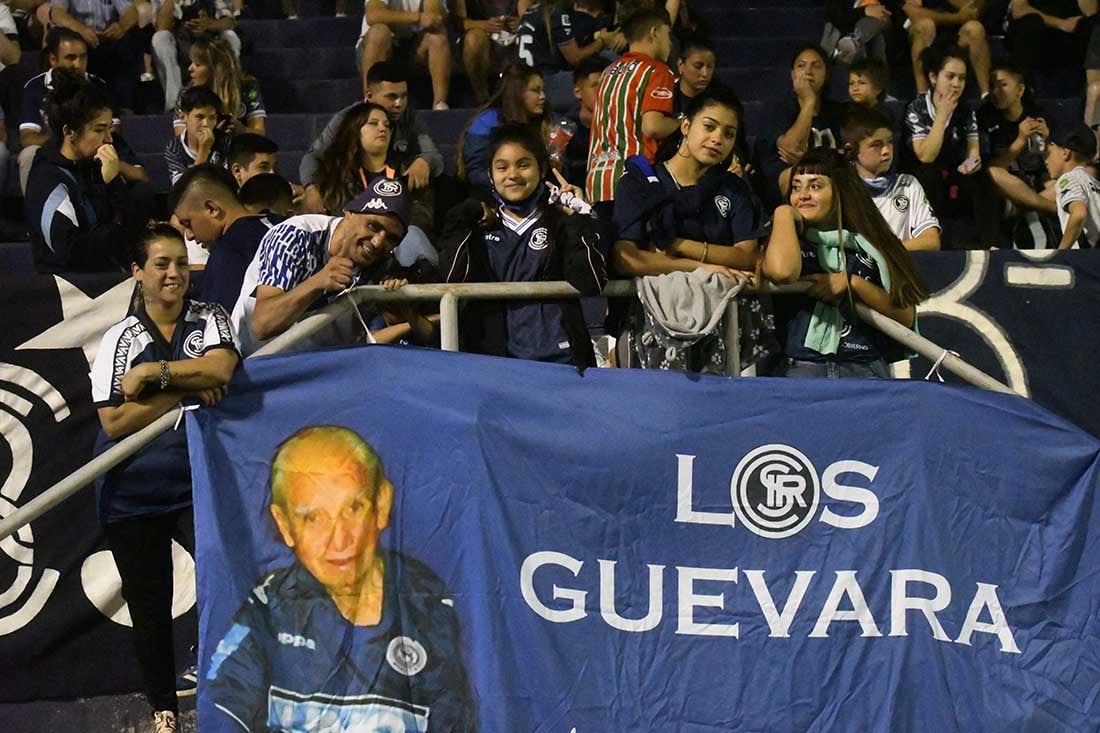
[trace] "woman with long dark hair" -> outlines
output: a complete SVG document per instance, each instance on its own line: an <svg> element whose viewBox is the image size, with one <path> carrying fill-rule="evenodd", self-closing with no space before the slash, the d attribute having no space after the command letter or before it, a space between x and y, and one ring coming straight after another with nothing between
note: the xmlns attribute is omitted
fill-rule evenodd
<svg viewBox="0 0 1100 733"><path fill-rule="evenodd" d="M113 143L111 101L103 88L66 69L54 69L53 89L49 97L49 121L52 138L37 154L28 177L25 211L31 238L36 269L41 272L82 271L122 271L127 263L127 246L144 222L121 173L119 157Z"/></svg>
<svg viewBox="0 0 1100 733"><path fill-rule="evenodd" d="M472 185L484 188L490 188L488 145L491 134L499 125L507 124L527 126L545 143L549 136L552 125L552 116L547 102L542 74L530 66L516 63L507 67L503 73L497 91L481 109L460 136L458 147L458 174Z"/></svg>
<svg viewBox="0 0 1100 733"><path fill-rule="evenodd" d="M730 91L713 86L690 100L674 143L660 147L655 166L640 156L629 159L615 199L614 221L618 236L612 254L612 264L620 274L639 277L707 269L736 282L757 269L758 239L764 231L764 216L748 184L727 169L738 139L742 116L740 103ZM674 350L662 345L638 305L628 317L627 338L620 354L629 358L621 364L653 368L725 373L725 345L722 329L702 337L688 348Z"/></svg>
<svg viewBox="0 0 1100 733"><path fill-rule="evenodd" d="M134 249L131 270L137 286L132 312L105 332L91 372L93 398L102 427L95 446L97 455L187 401L211 405L220 400L240 358L228 314L221 305L196 302L186 296L190 276L186 246L179 232L167 224L153 224L146 229ZM194 545L190 466L185 431L169 430L97 480L98 513L122 581L122 593L131 615L137 659L157 733L176 732L176 674L172 631L173 539L193 553Z"/></svg>
<svg viewBox="0 0 1100 733"><path fill-rule="evenodd" d="M495 129L487 152L491 163L493 207L473 197L450 211L442 239L441 260L446 282L518 282L567 280L585 296L599 295L607 281L604 259L596 246L598 235L595 218L572 211L552 201L544 179L550 172L549 156L539 137L526 125L506 125ZM460 336L464 350L543 361L572 363L579 368L595 365L595 355L582 312L577 300L468 302ZM563 188L578 196L581 189L563 184Z"/></svg>
<svg viewBox="0 0 1100 733"><path fill-rule="evenodd" d="M908 327L916 327L916 305L928 296L907 250L884 220L845 153L821 148L810 151L792 170L789 203L775 209L772 230L763 258L763 275L778 284L805 280L811 284L806 296L799 296L780 319L784 324L788 376L887 378L886 362L904 358L900 347L863 321L854 310L858 302Z"/></svg>
<svg viewBox="0 0 1100 733"><path fill-rule="evenodd" d="M411 189L405 176L401 176L388 162L393 125L384 107L374 103L364 102L352 107L343 118L330 145L325 150L319 163L319 191L324 210L316 213L340 215L348 201L358 195L379 179L392 179L402 181L407 192ZM433 227L434 214L433 190L429 187L422 187L408 194L409 210L408 232L394 254L403 266L411 267L418 259L427 261L434 267L438 265L438 256L428 237Z"/></svg>
<svg viewBox="0 0 1100 733"><path fill-rule="evenodd" d="M363 102L352 107L345 116L337 130L332 143L327 147L320 160L319 167L319 189L326 214L339 215L347 201L364 190L377 177L397 178L396 172L387 163L388 148L392 131L392 124L385 109L378 104Z"/></svg>

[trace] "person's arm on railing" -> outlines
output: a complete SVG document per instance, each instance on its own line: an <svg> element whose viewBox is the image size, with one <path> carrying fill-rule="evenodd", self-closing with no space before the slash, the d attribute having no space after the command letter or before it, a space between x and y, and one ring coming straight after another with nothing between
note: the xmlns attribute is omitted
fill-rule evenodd
<svg viewBox="0 0 1100 733"><path fill-rule="evenodd" d="M117 392L111 395L111 401L124 400L119 404L109 404L98 407L98 415L104 432L109 438L117 439L142 429L172 409L184 398L196 397L205 405L214 404L224 396L225 389L240 359L235 350L219 346L213 348L201 357L176 361L165 362L169 371L169 387L144 397L146 385L158 383L161 378L160 362L147 362L133 366L123 377Z"/></svg>
<svg viewBox="0 0 1100 733"><path fill-rule="evenodd" d="M240 358L235 351L220 347L211 350L200 357L166 362L168 373L168 386L187 392L199 391L223 386L229 382ZM161 378L161 370L159 362L147 362L133 366L123 377L121 381L122 396L128 401L137 400L147 385L158 383Z"/></svg>
<svg viewBox="0 0 1100 733"><path fill-rule="evenodd" d="M909 328L914 325L916 313L915 306L897 307L892 303L889 293L882 288L859 276L850 276L845 273L808 274L804 279L812 284L806 292L811 297L833 305L840 305L846 300L848 286L856 297L871 309L896 321Z"/></svg>
<svg viewBox="0 0 1100 733"><path fill-rule="evenodd" d="M801 249L799 241L799 232L802 226L802 216L793 206L781 205L774 212L772 232L764 252L763 267L763 276L778 284L795 282L800 276L802 263Z"/></svg>
<svg viewBox="0 0 1100 733"><path fill-rule="evenodd" d="M392 304L383 311L383 317L387 325L383 328L370 331L373 342L379 344L392 344L406 337L418 345L438 344L439 314L434 314L426 316L421 313L417 304L409 302L398 302ZM385 290L394 291L409 284L407 279L395 277L383 280L382 285Z"/></svg>
<svg viewBox="0 0 1100 733"><path fill-rule="evenodd" d="M297 321L323 294L340 292L352 284L355 274L355 265L349 257L333 254L319 271L311 272L304 259L303 252L310 246L309 235L289 222L284 222L269 230L261 242L257 254L259 269L258 283L255 292L256 300L250 327L254 337L262 342L281 333ZM343 219L333 232L328 252L344 252L348 243L359 234L359 226Z"/></svg>
<svg viewBox="0 0 1100 733"><path fill-rule="evenodd" d="M351 284L354 264L348 257L333 256L322 270L288 291L269 285L258 285L256 292L256 302L251 323L252 335L259 340L266 340L283 332L302 316L317 299L327 292L339 292Z"/></svg>
<svg viewBox="0 0 1100 733"><path fill-rule="evenodd" d="M732 245L726 245L711 243L706 243L691 239L677 238L665 250L671 255L701 261L705 253L707 263L716 264L741 270L750 271L755 269L758 252L757 240L753 239L742 241Z"/></svg>
<svg viewBox="0 0 1100 733"><path fill-rule="evenodd" d="M124 403L118 406L102 407L98 409L98 416L105 434L112 439L117 439L135 432L148 425L175 407L188 393L181 390L166 390L141 399Z"/></svg>
<svg viewBox="0 0 1100 733"><path fill-rule="evenodd" d="M638 247L634 241L620 240L615 243L612 253L612 265L618 273L635 277L659 275L675 272L689 272L699 269L706 269L736 280L737 276L732 268L716 263L703 263L697 260L671 256L663 252L652 251Z"/></svg>
<svg viewBox="0 0 1100 733"><path fill-rule="evenodd" d="M913 327L916 317L916 306L897 307L893 304L890 294L882 288L859 276L852 276L850 280L852 290L861 301L872 309L896 321L909 328Z"/></svg>

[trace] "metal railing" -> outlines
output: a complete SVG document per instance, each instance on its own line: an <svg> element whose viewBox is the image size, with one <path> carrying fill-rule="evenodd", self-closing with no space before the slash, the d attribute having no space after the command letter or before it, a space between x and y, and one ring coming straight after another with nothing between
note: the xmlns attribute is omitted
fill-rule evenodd
<svg viewBox="0 0 1100 733"><path fill-rule="evenodd" d="M407 285L395 291L387 291L379 285L362 286L349 291L335 302L303 318L282 334L270 340L251 356L261 356L283 352L349 313L349 306L370 302L439 302L440 308L441 348L447 351L458 351L459 300L563 299L580 297L580 293L566 282L526 282L522 283L486 283ZM5 539L58 505L131 456L161 434L176 425L180 417L179 410L173 409L140 430L128 436L43 492L0 522L0 540ZM1013 394L1017 392L938 345L891 319L857 303L857 312L864 321L901 344L971 384L992 391ZM732 375L740 374L740 341L737 298L731 298L725 312L727 371ZM635 283L629 280L610 281L604 291L606 297L635 297ZM769 285L756 292L779 293L798 293L808 289L808 282L781 286Z"/></svg>

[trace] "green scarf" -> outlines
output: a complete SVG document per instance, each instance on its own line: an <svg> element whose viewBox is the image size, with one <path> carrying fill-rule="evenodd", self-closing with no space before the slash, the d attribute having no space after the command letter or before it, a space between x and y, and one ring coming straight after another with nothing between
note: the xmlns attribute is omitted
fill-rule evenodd
<svg viewBox="0 0 1100 733"><path fill-rule="evenodd" d="M825 355L837 354L845 319L839 307L819 301L815 305L803 345L812 350ZM807 241L815 246L818 261L822 269L829 273L845 273L844 264L846 257L842 255L839 243L840 237L836 230L823 231L816 229L807 229L804 236ZM891 285L889 270L880 252L862 235L842 230L844 249L854 251L860 251L875 261L885 290L889 293Z"/></svg>

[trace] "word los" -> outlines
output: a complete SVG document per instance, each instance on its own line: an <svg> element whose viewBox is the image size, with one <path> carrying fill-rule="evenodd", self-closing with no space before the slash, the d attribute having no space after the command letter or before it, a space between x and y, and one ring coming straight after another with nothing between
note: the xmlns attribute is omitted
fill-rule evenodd
<svg viewBox="0 0 1100 733"><path fill-rule="evenodd" d="M953 591L945 576L920 569L891 569L889 636L908 636L908 611L919 611L936 640L970 646L973 633L985 633L998 637L1001 653L1020 653L997 593L997 585L978 582L961 628L953 640L937 616L952 603ZM789 638L791 627L817 572L800 570L780 611L765 579L764 569L677 567L676 634L740 638L740 623L697 622L696 608L726 609L725 593L702 593L695 590L697 580L738 584L740 573L748 583L772 638ZM520 576L521 593L529 608L542 618L553 623L568 623L585 619L588 590L552 584L551 601L566 602L566 607L550 607L535 591L534 575L545 566L562 567L578 579L585 563L566 554L552 551L540 551L527 556L522 565ZM882 637L882 633L853 570L836 570L832 585L808 638L826 638L833 622L857 622L861 627L861 637ZM607 625L619 631L638 633L651 631L661 623L664 613L664 565L648 564L649 597L647 614L640 618L624 618L615 607L616 561L599 559L599 614ZM930 586L934 593L931 597L910 594L910 585ZM990 621L981 620L985 612ZM842 604L851 610L841 610Z"/></svg>
<svg viewBox="0 0 1100 733"><path fill-rule="evenodd" d="M844 460L831 463L820 476L811 461L798 449L783 444L768 444L750 451L736 466L730 481L731 510L726 512L699 511L693 507L694 455L677 454L677 508L675 521L696 524L736 526L738 520L753 533L769 539L779 539L791 536L805 528L816 516L822 492L834 501L853 505L854 513L837 513L827 506L821 510L820 522L842 529L857 529L871 524L879 514L879 499L869 488L851 485L847 475L862 477L870 487L880 468L861 461Z"/></svg>

